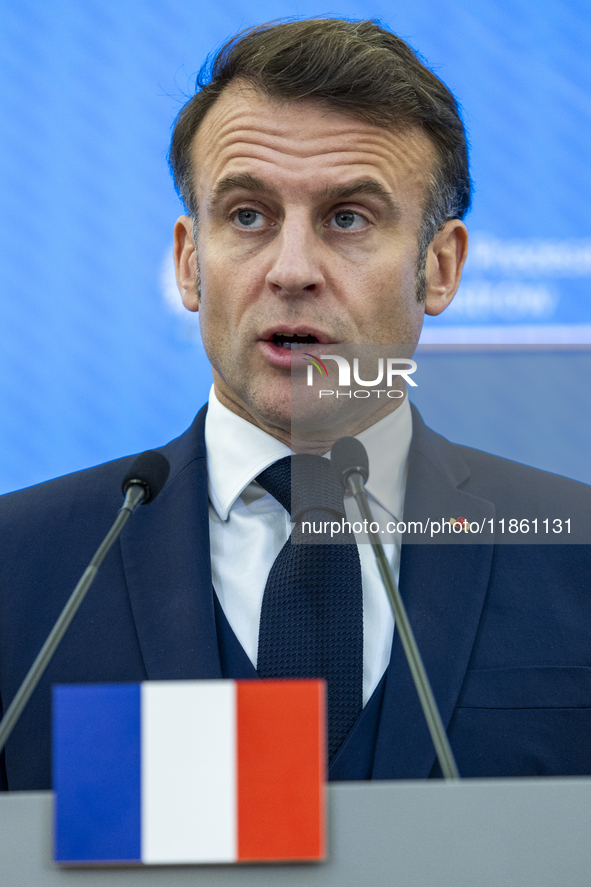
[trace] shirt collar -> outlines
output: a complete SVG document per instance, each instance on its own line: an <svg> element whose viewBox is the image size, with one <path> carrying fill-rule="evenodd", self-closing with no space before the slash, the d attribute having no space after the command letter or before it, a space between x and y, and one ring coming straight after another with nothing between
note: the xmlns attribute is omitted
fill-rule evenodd
<svg viewBox="0 0 591 887"><path fill-rule="evenodd" d="M230 511L236 500L247 486L266 468L282 457L292 454L289 448L253 424L239 416L221 404L211 387L208 410L205 423L205 439L207 454L209 499L221 520L227 520Z"/></svg>
<svg viewBox="0 0 591 887"><path fill-rule="evenodd" d="M212 385L205 425L205 437L208 465L208 485L210 501L220 519L225 521L236 500L264 469L279 459L292 454L289 448L261 429L231 411L219 402ZM403 509L408 455L412 434L412 416L407 398L398 408L356 436L367 450L370 468L367 490L376 501L394 517L400 517Z"/></svg>

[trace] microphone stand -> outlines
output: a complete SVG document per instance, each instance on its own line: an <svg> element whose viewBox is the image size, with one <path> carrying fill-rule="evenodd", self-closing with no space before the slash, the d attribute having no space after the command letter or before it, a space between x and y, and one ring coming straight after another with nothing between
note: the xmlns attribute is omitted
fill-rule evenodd
<svg viewBox="0 0 591 887"><path fill-rule="evenodd" d="M367 520L368 532L380 574L386 590L401 640L442 772L445 780L455 781L460 779L454 757L441 718L404 605L388 562L379 536L369 529L374 521L364 487L364 478L359 470L352 470L347 476L345 482L356 499L362 518Z"/></svg>
<svg viewBox="0 0 591 887"><path fill-rule="evenodd" d="M95 577L100 566L108 552L136 507L149 497L149 492L142 483L131 481L126 491L124 502L113 525L97 550L67 602L52 630L31 667L0 723L0 753L3 748L19 718L21 713L40 680L56 649L75 615Z"/></svg>

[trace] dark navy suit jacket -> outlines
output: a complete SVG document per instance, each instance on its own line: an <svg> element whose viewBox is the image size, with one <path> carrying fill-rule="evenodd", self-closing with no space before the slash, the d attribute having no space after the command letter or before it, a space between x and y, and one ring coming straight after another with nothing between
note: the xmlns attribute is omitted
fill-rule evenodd
<svg viewBox="0 0 591 887"><path fill-rule="evenodd" d="M591 545L403 544L401 558L400 587L462 776L591 774ZM156 501L138 509L101 568L95 582L8 743L0 771L0 784L13 790L50 788L50 687L53 683L138 681L148 679L206 679L255 675L214 598L209 555L207 483L203 409L187 432L161 449L171 462L170 478ZM121 483L131 456L0 498L0 699L6 708L121 504ZM487 520L496 515L567 517L570 510L579 521L591 515L589 487L452 443L426 428L415 411L405 513ZM331 767L332 779L417 778L439 775L434 752L396 632L390 665L380 685Z"/></svg>

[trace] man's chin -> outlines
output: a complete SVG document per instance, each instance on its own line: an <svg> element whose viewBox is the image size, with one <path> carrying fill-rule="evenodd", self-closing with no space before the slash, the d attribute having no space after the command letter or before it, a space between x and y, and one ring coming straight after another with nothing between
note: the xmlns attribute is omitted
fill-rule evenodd
<svg viewBox="0 0 591 887"><path fill-rule="evenodd" d="M291 427L291 384L289 376L279 379L251 379L249 384L234 388L230 388L227 383L214 375L216 396L224 406L266 432L284 441L289 438Z"/></svg>
<svg viewBox="0 0 591 887"><path fill-rule="evenodd" d="M253 404L252 415L252 422L274 436L280 436L282 440L287 436L289 436L291 431L291 401L289 395L284 399L276 401L269 399L263 399Z"/></svg>
<svg viewBox="0 0 591 887"><path fill-rule="evenodd" d="M333 424L327 421L327 410L325 405L318 401L302 403L300 399L289 390L274 397L267 394L249 400L247 419L265 431L288 445L292 445L297 441L304 445L303 450L307 449L307 442L316 445L324 441L327 429Z"/></svg>

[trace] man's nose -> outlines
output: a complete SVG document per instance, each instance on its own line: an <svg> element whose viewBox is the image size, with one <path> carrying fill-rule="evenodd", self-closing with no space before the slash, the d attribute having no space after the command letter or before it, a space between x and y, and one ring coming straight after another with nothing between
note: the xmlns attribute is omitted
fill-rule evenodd
<svg viewBox="0 0 591 887"><path fill-rule="evenodd" d="M277 295L295 296L306 293L318 293L324 285L324 279L319 260L319 246L313 226L302 219L285 220L280 233L273 243L275 253L272 266L267 275L267 283Z"/></svg>

